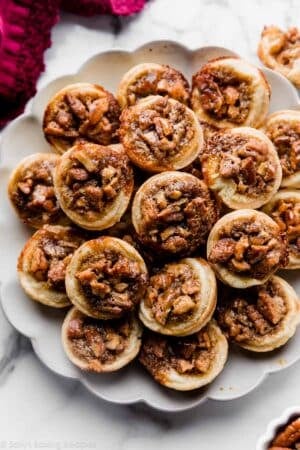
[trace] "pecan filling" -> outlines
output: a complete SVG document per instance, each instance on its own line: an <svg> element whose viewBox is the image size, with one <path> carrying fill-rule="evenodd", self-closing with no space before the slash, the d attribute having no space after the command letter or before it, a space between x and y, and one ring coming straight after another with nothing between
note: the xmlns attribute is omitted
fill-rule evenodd
<svg viewBox="0 0 300 450"><path fill-rule="evenodd" d="M102 255L95 258L91 257L82 263L81 268L75 275L80 284L81 288L91 307L96 311L101 310L101 312L111 314L118 316L133 309L138 303L145 291L147 280L147 275L141 271L139 264L123 255L112 250L105 250Z"/></svg>
<svg viewBox="0 0 300 450"><path fill-rule="evenodd" d="M189 88L188 83L181 73L167 66L164 66L164 70L160 71L153 69L142 75L133 83L128 86L127 91L127 99L129 105L133 105L140 99L152 95L166 95L179 101L182 103L187 104L189 99Z"/></svg>
<svg viewBox="0 0 300 450"><path fill-rule="evenodd" d="M289 252L300 258L300 203L295 199L291 198L286 200L281 199L276 202L270 215L276 221L280 228L282 232L286 233L288 245Z"/></svg>
<svg viewBox="0 0 300 450"><path fill-rule="evenodd" d="M291 124L285 123L283 121L276 126L274 126L269 132L267 129L267 134L274 144L278 153L280 160L283 172L283 177L287 177L292 175L300 170L300 123L296 123L291 126Z"/></svg>
<svg viewBox="0 0 300 450"><path fill-rule="evenodd" d="M242 195L244 194L254 196L259 196L270 191L276 174L276 167L274 167L274 161L271 160L266 143L256 138L251 138L225 133L218 133L209 139L206 152L203 157L203 161L207 160L209 161L210 155L217 155L219 163L217 168L219 176L225 180L232 179L236 186L236 192Z"/></svg>
<svg viewBox="0 0 300 450"><path fill-rule="evenodd" d="M219 306L217 313L217 321L228 339L237 342L244 342L276 332L287 312L286 304L278 286L270 280L263 285L245 289L230 291L229 298L225 306Z"/></svg>
<svg viewBox="0 0 300 450"><path fill-rule="evenodd" d="M269 450L300 450L300 418L295 418L295 419L283 427L282 427L280 431L273 440L271 446L270 444Z"/></svg>
<svg viewBox="0 0 300 450"><path fill-rule="evenodd" d="M168 323L177 323L186 320L195 310L200 290L200 285L199 281L191 267L188 264L182 263L165 264L164 268L150 278L149 286L146 293L145 302L147 306L151 308L152 314L157 322L164 326Z"/></svg>
<svg viewBox="0 0 300 450"><path fill-rule="evenodd" d="M204 244L206 238L210 230L218 217L218 209L205 184L197 179L189 179L181 180L178 176L178 180L170 181L154 185L149 190L141 202L142 224L142 232L139 236L142 242L153 248L158 248L169 253L192 253L199 245Z"/></svg>
<svg viewBox="0 0 300 450"><path fill-rule="evenodd" d="M142 157L154 162L159 162L162 166L167 166L177 154L181 152L184 147L189 144L194 137L195 129L188 112L185 106L179 102L171 103L167 97L162 97L157 100L148 108L141 111L132 109L124 110L124 117L123 128L121 128L121 136L126 134L129 144L134 148L136 153Z"/></svg>
<svg viewBox="0 0 300 450"><path fill-rule="evenodd" d="M210 369L211 363L215 355L214 347L214 343L205 328L193 335L182 338L168 337L148 332L143 340L142 348L139 359L140 361L153 376L158 379L163 376L162 373L172 368L182 375L199 375L207 373Z"/></svg>
<svg viewBox="0 0 300 450"><path fill-rule="evenodd" d="M64 236L47 235L39 241L38 245L34 250L31 259L28 271L37 281L43 282L47 282L48 287L65 293L65 279L66 269L70 261L75 250L80 246L83 240L73 235L68 238L64 239Z"/></svg>
<svg viewBox="0 0 300 450"><path fill-rule="evenodd" d="M78 358L83 359L88 362L91 369L99 367L99 362L102 364L108 364L113 363L116 359L127 347L130 334L130 323L127 319L123 319L106 322L101 321L84 316L72 319L68 326L67 335L73 351Z"/></svg>
<svg viewBox="0 0 300 450"><path fill-rule="evenodd" d="M69 146L77 140L81 138L85 138L93 142L105 145L116 142L120 111L119 106L113 95L103 89L80 92L80 87L65 93L61 99L55 104L53 110L47 109L44 121L44 131L47 137L60 138Z"/></svg>
<svg viewBox="0 0 300 450"><path fill-rule="evenodd" d="M214 69L210 67L204 68L194 75L193 80L193 87L199 90L201 104L206 113L218 120L227 119L234 123L239 124L243 123L248 116L250 108L251 94L250 80L226 68L220 68Z"/></svg>
<svg viewBox="0 0 300 450"><path fill-rule="evenodd" d="M84 149L78 149L71 157L71 166L65 175L64 182L67 188L67 193L65 194L67 206L79 214L83 214L91 220L101 213L112 204L121 191L132 181L132 171L129 165L129 161L126 155L109 147L99 147L99 149L89 151Z"/></svg>
<svg viewBox="0 0 300 450"><path fill-rule="evenodd" d="M13 202L26 220L32 218L41 222L42 223L50 223L55 221L62 212L55 195L53 184L53 173L56 163L52 161L37 162L23 172L22 177L17 184L17 190L14 191L11 196Z"/></svg>
<svg viewBox="0 0 300 450"><path fill-rule="evenodd" d="M285 241L280 232L276 233L262 223L258 223L254 220L241 220L237 222L226 225L221 232L218 240L213 246L209 255L208 259L211 263L224 265L231 271L247 277L262 279L277 268L286 264L286 248Z"/></svg>
<svg viewBox="0 0 300 450"><path fill-rule="evenodd" d="M292 67L294 65L295 61L300 59L300 31L295 27L289 29L286 33L281 33L280 37L277 41L277 45L273 46L271 50L274 56L278 63L288 67Z"/></svg>

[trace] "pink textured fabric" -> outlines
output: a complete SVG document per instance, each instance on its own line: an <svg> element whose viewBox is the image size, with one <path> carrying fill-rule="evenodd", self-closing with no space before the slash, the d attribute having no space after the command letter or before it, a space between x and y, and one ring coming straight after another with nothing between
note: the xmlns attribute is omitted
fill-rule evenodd
<svg viewBox="0 0 300 450"><path fill-rule="evenodd" d="M105 14L128 15L140 11L144 5L145 0L0 0L0 128L23 111L26 103L36 93L36 83L40 74L44 69L44 52L51 44L51 30L59 17L59 5L70 12L88 16L95 14Z"/></svg>

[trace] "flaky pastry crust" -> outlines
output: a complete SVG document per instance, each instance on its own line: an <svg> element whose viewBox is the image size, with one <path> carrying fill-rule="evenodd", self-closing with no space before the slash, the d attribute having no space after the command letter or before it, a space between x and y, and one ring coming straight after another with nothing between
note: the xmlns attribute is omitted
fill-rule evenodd
<svg viewBox="0 0 300 450"><path fill-rule="evenodd" d="M141 345L142 327L133 315L126 316L125 318L112 321L105 321L98 319L93 319L85 315L74 307L68 313L63 323L62 330L62 341L63 347L67 355L71 362L84 371L100 373L117 371L131 362L137 356Z"/></svg>

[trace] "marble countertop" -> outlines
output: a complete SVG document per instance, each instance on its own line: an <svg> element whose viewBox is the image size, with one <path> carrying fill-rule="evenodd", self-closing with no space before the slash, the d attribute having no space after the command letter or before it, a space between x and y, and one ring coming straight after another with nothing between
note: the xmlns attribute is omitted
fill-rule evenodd
<svg viewBox="0 0 300 450"><path fill-rule="evenodd" d="M86 390L75 383L67 381L51 373L39 362L26 338L19 336L9 325L0 312L0 448L33 449L90 449L94 448L106 450L149 450L158 447L162 450L182 450L187 448L205 450L230 450L234 449L253 450L258 436L263 433L270 419L281 414L283 409L300 401L300 364L271 376L247 397L230 402L219 403L210 401L189 412L172 415L162 414L140 406L123 407L108 404L92 397ZM53 46L46 53L46 70L39 82L40 87L59 75L75 71L84 60L95 53L113 47L132 48L147 41L157 39L174 39L194 48L206 45L218 45L230 48L253 62L257 62L256 46L263 25L272 23L285 27L295 24L300 12L299 0L254 0L246 2L238 0L153 0L148 2L144 11L138 16L123 19L107 17L85 18L64 14L53 32Z"/></svg>

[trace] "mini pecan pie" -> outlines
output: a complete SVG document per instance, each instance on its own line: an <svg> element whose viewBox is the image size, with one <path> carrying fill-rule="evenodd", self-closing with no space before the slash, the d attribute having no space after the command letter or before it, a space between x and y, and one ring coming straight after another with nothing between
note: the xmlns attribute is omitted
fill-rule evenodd
<svg viewBox="0 0 300 450"><path fill-rule="evenodd" d="M72 146L79 140L85 139L92 142L103 145L108 145L117 141L117 130L119 126L119 121L120 109L117 101L112 94L99 85L84 83L78 83L67 86L58 92L50 101L45 111L43 123L43 128L45 136L56 152L62 153Z"/></svg>
<svg viewBox="0 0 300 450"><path fill-rule="evenodd" d="M68 313L64 321L62 329L62 341L64 349L69 359L82 370L99 373L104 372L112 372L118 370L126 365L134 359L138 353L141 345L142 328L132 314L120 319L107 321L88 317L74 307Z"/></svg>
<svg viewBox="0 0 300 450"><path fill-rule="evenodd" d="M17 266L20 282L26 293L34 300L46 305L58 308L64 307L71 304L66 294L65 283L65 279L66 269L74 252L85 240L83 234L77 230L70 227L46 225L39 230L27 241L19 257Z"/></svg>
<svg viewBox="0 0 300 450"><path fill-rule="evenodd" d="M45 224L67 224L70 222L61 209L56 197L53 184L53 172L60 158L59 156L47 153L38 153L29 156L22 160L11 174L8 186L8 195L15 210L22 221L26 224L36 228L42 227Z"/></svg>
<svg viewBox="0 0 300 450"><path fill-rule="evenodd" d="M154 63L142 63L131 68L122 78L118 88L116 96L122 109L123 108L134 105L138 100L151 95L159 95L164 96L166 95L184 104L188 104L190 94L189 89L189 85L182 73L171 67Z"/></svg>
<svg viewBox="0 0 300 450"><path fill-rule="evenodd" d="M54 179L55 191L63 210L70 219L81 227L91 230L102 230L110 227L120 220L127 208L134 187L133 172L129 160L120 144L105 146L85 142L78 144L63 154L56 168Z"/></svg>
<svg viewBox="0 0 300 450"><path fill-rule="evenodd" d="M134 309L138 305L146 290L148 278L147 268L141 256L133 246L118 238L105 236L86 242L76 251L68 267L66 278L66 286L68 295L72 303L85 314L94 318L107 319L118 318Z"/></svg>
<svg viewBox="0 0 300 450"><path fill-rule="evenodd" d="M244 209L229 213L222 217L214 226L210 233L207 243L207 253L208 261L212 264L215 271L220 280L233 287L240 288L244 288L256 285L262 284L279 268L287 264L287 254L286 241L277 223L264 213L254 210L248 209Z"/></svg>
<svg viewBox="0 0 300 450"><path fill-rule="evenodd" d="M216 204L204 182L190 174L182 172L164 172L148 179L139 189L134 198L132 209L132 221L140 241L147 246L166 255L191 254L200 245L204 244L210 230L217 219L219 212Z"/></svg>
<svg viewBox="0 0 300 450"><path fill-rule="evenodd" d="M278 153L282 168L282 186L292 188L300 188L300 111L292 110L283 110L271 114L267 119L264 125L264 131L273 143Z"/></svg>
<svg viewBox="0 0 300 450"><path fill-rule="evenodd" d="M292 190L283 190L278 192L264 208L264 212L268 214L279 226L282 232L286 233L288 248L288 263L285 269L295 269L300 268L300 191Z"/></svg>
<svg viewBox="0 0 300 450"><path fill-rule="evenodd" d="M201 159L204 178L209 188L216 192L222 202L232 209L251 208L258 208L270 200L279 188L281 182L282 172L280 162L276 151L272 143L261 131L248 127L231 128L216 134L207 141L205 152Z"/></svg>
<svg viewBox="0 0 300 450"><path fill-rule="evenodd" d="M262 72L257 68L239 58L223 57L211 61L206 64L193 76L191 104L193 109L201 121L207 122L220 128L229 128L239 126L248 126L257 127L262 124L268 111L270 95L270 88Z"/></svg>
<svg viewBox="0 0 300 450"><path fill-rule="evenodd" d="M294 416L288 423L283 425L278 431L278 432L272 441L269 445L268 450L299 450L300 446L300 417Z"/></svg>
<svg viewBox="0 0 300 450"><path fill-rule="evenodd" d="M213 315L216 305L216 281L214 273L206 261L200 258L186 258L178 261L167 264L151 276L146 294L140 305L140 318L144 325L154 331L167 335L182 336L189 335L198 331L206 325Z"/></svg>
<svg viewBox="0 0 300 450"><path fill-rule="evenodd" d="M228 348L227 340L215 322L211 320L206 327L192 335L184 337L169 337L149 332L144 333L139 360L156 381L164 386L181 391L186 391L196 389L206 385L213 381L222 370L227 360Z"/></svg>
<svg viewBox="0 0 300 450"><path fill-rule="evenodd" d="M265 26L262 32L258 48L258 55L262 62L268 67L277 71L289 79L296 87L300 88L300 28L292 27L285 32L275 26Z"/></svg>
<svg viewBox="0 0 300 450"><path fill-rule="evenodd" d="M293 336L300 321L300 303L296 293L292 287L284 280L277 276L271 276L267 282L261 285L251 287L247 289L231 289L222 297L216 315L218 323L228 339L242 347L255 352L265 352L273 350L283 345Z"/></svg>
<svg viewBox="0 0 300 450"><path fill-rule="evenodd" d="M167 170L175 170L180 169L188 165L196 158L203 146L203 135L202 130L195 115L192 110L188 108L183 104L171 98L159 96L150 96L141 100L135 105L123 110L121 117L120 138L129 157L133 163L142 169L152 172L161 172Z"/></svg>

